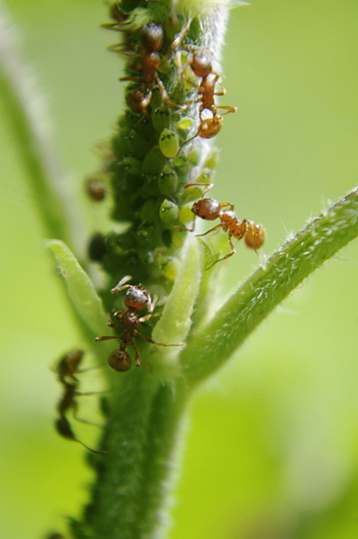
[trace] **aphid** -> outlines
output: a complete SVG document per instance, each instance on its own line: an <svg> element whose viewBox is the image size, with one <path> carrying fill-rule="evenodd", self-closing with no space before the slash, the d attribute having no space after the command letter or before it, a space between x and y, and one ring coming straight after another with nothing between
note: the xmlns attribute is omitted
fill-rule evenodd
<svg viewBox="0 0 358 539"><path fill-rule="evenodd" d="M225 95L226 91L223 86L221 92L215 92L215 86L219 79L219 75L213 70L211 55L205 51L189 54L189 64L195 75L201 79L200 83L196 86L198 93L198 99L195 103L200 103L199 114L199 126L196 134L185 142L183 146L198 136L207 139L214 137L220 131L222 124L222 116L218 114L217 109L224 109L226 114L233 113L237 110L235 107L227 106L220 106L215 104L215 97ZM203 111L209 111L210 116L203 118Z"/></svg>
<svg viewBox="0 0 358 539"><path fill-rule="evenodd" d="M85 185L86 191L89 196L93 201L98 202L104 200L106 195L106 190L103 181L95 176L90 176L85 181Z"/></svg>
<svg viewBox="0 0 358 539"><path fill-rule="evenodd" d="M155 316L160 316L161 313L153 313L156 302L156 298L152 299L148 291L142 285L133 285L125 284L133 278L128 275L121 279L117 285L110 292L115 293L125 290L124 304L126 308L116 311L113 316L118 324L109 322L108 326L114 328L122 328L121 334L114 336L104 336L96 337L95 341L102 341L112 339L119 339L120 343L119 348L110 354L108 358L109 365L115 370L121 372L127 371L131 366L131 358L126 349L130 343L135 351L135 362L137 366L141 366L140 356L136 343L136 336L140 337L149 343L155 344L159 346L182 346L182 344L165 344L156 342L139 332L138 329L142 323ZM145 309L149 312L143 316L139 316L139 312Z"/></svg>
<svg viewBox="0 0 358 539"><path fill-rule="evenodd" d="M146 114L152 98L153 89L157 87L160 93L162 100L170 107L178 107L169 97L163 83L158 75L158 71L169 59L173 51L178 47L185 35L192 21L188 21L171 44L163 59L159 54L162 50L164 42L164 33L162 25L153 22L144 25L141 29L138 49L138 53L141 63L137 65L133 64L133 69L141 72L138 76L128 76L120 78L121 81L132 81L138 83L138 87L127 93L126 102L133 112Z"/></svg>
<svg viewBox="0 0 358 539"><path fill-rule="evenodd" d="M84 423L89 423L88 421L78 418L76 414L77 410L77 406L76 395L88 395L92 393L78 393L78 388L79 382L75 375L81 371L78 369L83 357L83 352L80 350L74 350L61 358L56 369L58 376L58 380L63 387L64 392L57 406L57 410L59 417L55 422L55 427L58 433L63 437L70 440L75 441L81 444L92 453L101 454L106 454L102 451L97 451L90 448L76 437L73 432L70 424L66 416L69 410L72 410L73 417L77 420Z"/></svg>
<svg viewBox="0 0 358 539"><path fill-rule="evenodd" d="M236 251L231 239L233 237L237 240L244 238L246 245L250 248L256 251L263 245L265 238L265 230L261 225L246 219L240 220L234 212L234 205L231 203L221 203L213 198L201 198L194 203L191 209L194 215L193 225L190 231L194 231L195 221L196 217L211 221L219 218L220 223L207 231L196 236L204 236L220 228L224 231L228 233L228 241L230 249L230 253L217 260L206 269L210 269L215 264L232 256ZM210 190L213 184L209 184L203 194L204 195ZM205 184L187 184L186 187L190 187L194 185L198 185L202 186Z"/></svg>

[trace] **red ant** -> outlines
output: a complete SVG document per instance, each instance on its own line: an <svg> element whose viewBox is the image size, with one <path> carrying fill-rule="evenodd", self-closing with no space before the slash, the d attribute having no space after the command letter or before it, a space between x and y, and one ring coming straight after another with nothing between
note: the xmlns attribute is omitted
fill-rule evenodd
<svg viewBox="0 0 358 539"><path fill-rule="evenodd" d="M66 416L68 410L72 409L74 418L83 423L89 423L88 421L81 419L76 416L77 406L76 397L78 395L88 395L93 393L79 393L77 390L79 382L75 375L81 371L77 368L83 359L83 352L80 350L74 350L61 358L56 369L58 376L58 380L62 385L64 389L63 395L58 404L57 409L59 417L55 422L55 427L58 433L63 437L70 440L75 441L81 444L88 450L93 453L100 454L104 454L107 452L93 450L81 441L75 437L70 424Z"/></svg>
<svg viewBox="0 0 358 539"><path fill-rule="evenodd" d="M116 293L127 289L124 299L124 304L127 308L116 311L113 316L119 324L109 322L108 326L114 328L122 327L122 331L119 336L104 336L96 337L95 341L102 341L112 339L119 339L120 343L119 348L110 354L108 358L109 365L115 370L121 372L127 371L131 366L131 358L126 349L130 343L135 350L135 362L137 366L141 366L139 352L135 342L135 337L139 336L147 342L161 346L182 346L182 345L158 343L138 331L140 324L155 316L159 316L162 313L152 313L155 307L156 297L153 301L148 291L142 285L133 285L125 284L133 278L128 275L121 279L117 285L111 291L111 293ZM140 317L137 313L147 307L148 314Z"/></svg>
<svg viewBox="0 0 358 539"><path fill-rule="evenodd" d="M214 96L221 96L227 93L223 86L221 92L215 92L215 86L219 78L219 76L213 69L210 53L202 52L200 53L195 53L190 56L189 65L196 76L202 79L199 85L196 86L198 91L199 97L196 103L200 103L199 115L200 121L198 130L195 135L185 142L184 145L198 136L207 139L214 137L220 131L222 124L222 116L218 114L217 109L225 109L227 114L236 112L237 108L229 106L219 106L215 104ZM204 110L209 110L212 116L205 118L201 117Z"/></svg>
<svg viewBox="0 0 358 539"><path fill-rule="evenodd" d="M246 220L240 220L236 215L234 211L234 205L231 203L221 203L212 198L201 198L194 203L191 209L194 215L193 226L190 232L194 231L195 222L196 216L206 220L210 220L220 219L220 223L207 231L196 236L204 236L220 228L225 232L228 232L228 241L231 252L223 257L217 260L206 269L210 269L215 264L232 256L236 251L231 239L233 237L238 240L244 239L247 246L256 251L263 245L265 238L265 231L262 225ZM204 196L213 186L213 184L208 184L206 189L203 194ZM196 185L206 185L204 184L197 184L186 184L186 188Z"/></svg>
<svg viewBox="0 0 358 539"><path fill-rule="evenodd" d="M158 74L159 68L167 62L173 50L178 47L182 40L190 25L191 21L190 19L183 27L172 43L163 59L160 58L159 52L162 50L164 41L164 33L162 25L153 22L143 25L140 32L139 47L139 54L141 61L141 65L133 65L135 70L141 71L140 76L128 76L120 78L121 81L131 81L139 83L139 88L129 92L126 97L126 102L133 112L146 114L152 98L153 89L156 85L164 102L169 106L174 107L178 107L175 103L171 101L164 86Z"/></svg>

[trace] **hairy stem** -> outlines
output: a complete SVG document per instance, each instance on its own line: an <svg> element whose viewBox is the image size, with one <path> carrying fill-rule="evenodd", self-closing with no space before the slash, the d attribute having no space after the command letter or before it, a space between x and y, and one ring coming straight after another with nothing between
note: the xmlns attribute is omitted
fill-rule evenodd
<svg viewBox="0 0 358 539"><path fill-rule="evenodd" d="M312 221L291 240L285 244L268 259L264 266L258 269L230 299L220 310L208 326L200 332L181 354L181 362L185 376L190 385L195 385L209 376L228 360L233 353L254 330L272 311L281 302L306 278L339 250L358 236L358 189L356 188L320 216Z"/></svg>

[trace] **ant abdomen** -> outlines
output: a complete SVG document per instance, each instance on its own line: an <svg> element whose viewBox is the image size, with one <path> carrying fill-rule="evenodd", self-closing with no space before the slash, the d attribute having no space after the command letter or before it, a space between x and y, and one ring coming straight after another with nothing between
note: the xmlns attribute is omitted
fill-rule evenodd
<svg viewBox="0 0 358 539"><path fill-rule="evenodd" d="M262 246L265 240L265 231L263 227L259 224L252 222L247 222L246 229L246 233L244 237L246 245L250 248L256 251L258 249Z"/></svg>
<svg viewBox="0 0 358 539"><path fill-rule="evenodd" d="M111 367L115 370L119 372L124 372L130 369L131 365L131 358L129 354L125 351L119 349L114 351L108 356L108 362L110 366Z"/></svg>

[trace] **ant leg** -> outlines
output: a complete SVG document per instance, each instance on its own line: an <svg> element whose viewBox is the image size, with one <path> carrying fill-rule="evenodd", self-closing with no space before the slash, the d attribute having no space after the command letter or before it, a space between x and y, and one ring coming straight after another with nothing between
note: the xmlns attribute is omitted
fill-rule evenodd
<svg viewBox="0 0 358 539"><path fill-rule="evenodd" d="M218 228L222 228L222 224L221 223L217 225L210 229L204 233L200 234L197 234L196 237L199 237L204 236L214 231L220 229Z"/></svg>
<svg viewBox="0 0 358 539"><path fill-rule="evenodd" d="M184 38L186 34L187 33L192 21L192 18L189 18L189 19L185 25L184 25L180 31L175 37L168 50L162 62L161 61L161 66L166 63L169 59L173 51L177 48L178 48Z"/></svg>
<svg viewBox="0 0 358 539"><path fill-rule="evenodd" d="M220 208L229 207L230 212L231 211L234 211L234 204L226 202L224 203L220 203Z"/></svg>
<svg viewBox="0 0 358 539"><path fill-rule="evenodd" d="M141 83L142 81L140 77L133 77L127 76L129 77L123 77L119 78L119 81L130 81L134 82ZM138 69L140 69L139 67L138 65Z"/></svg>
<svg viewBox="0 0 358 539"><path fill-rule="evenodd" d="M152 314L154 310L158 300L158 296L156 295L152 298L149 296L147 307L148 313L150 313L150 317L159 315L162 313ZM141 319L140 320L141 322Z"/></svg>
<svg viewBox="0 0 358 539"><path fill-rule="evenodd" d="M237 107L225 106L217 106L217 108L226 110L227 112L224 114L228 114L233 113L237 111ZM216 95L225 95L223 94L213 94Z"/></svg>
<svg viewBox="0 0 358 539"><path fill-rule="evenodd" d="M162 312L158 312L156 313L150 313L139 318L138 320L140 323L145 322L150 319L154 317L161 316L162 314Z"/></svg>
<svg viewBox="0 0 358 539"><path fill-rule="evenodd" d="M223 257L218 259L212 263L209 267L205 268L206 270L206 271L210 269L217 263L225 260L229 258L235 254L236 252L235 248L230 238L229 240L229 244L231 251L231 252Z"/></svg>
<svg viewBox="0 0 358 539"><path fill-rule="evenodd" d="M140 357L138 349L134 341L134 339L132 343L131 343L134 349L135 353L135 361L137 367L142 366L140 359Z"/></svg>
<svg viewBox="0 0 358 539"><path fill-rule="evenodd" d="M100 451L94 450L90 448L80 440L76 438L73 432L69 422L65 416L61 416L58 420L55 421L55 427L58 433L59 434L66 439L78 442L91 452L97 454L107 454L107 451Z"/></svg>
<svg viewBox="0 0 358 539"><path fill-rule="evenodd" d="M158 346L169 347L176 347L183 346L187 343L175 344L166 344L157 342L146 336L136 331L135 334L139 336L147 342Z"/></svg>
<svg viewBox="0 0 358 539"><path fill-rule="evenodd" d="M202 196L203 198L207 193L207 192L211 190L214 185L213 183L189 183L184 186L184 189L186 189L193 186L197 186L201 187L202 186L206 186L206 189L203 191Z"/></svg>
<svg viewBox="0 0 358 539"><path fill-rule="evenodd" d="M159 91L161 97L165 104L173 108L182 109L184 108L182 106L175 103L170 99L168 94L161 79L156 74L156 81Z"/></svg>
<svg viewBox="0 0 358 539"><path fill-rule="evenodd" d="M123 277L114 288L111 289L111 293L114 293L119 292L129 287L130 285L125 284L132 279L132 276L128 275L127 276Z"/></svg>
<svg viewBox="0 0 358 539"><path fill-rule="evenodd" d="M119 337L117 336L98 336L100 337L96 337L95 340L97 342L113 339L117 339L118 341Z"/></svg>

